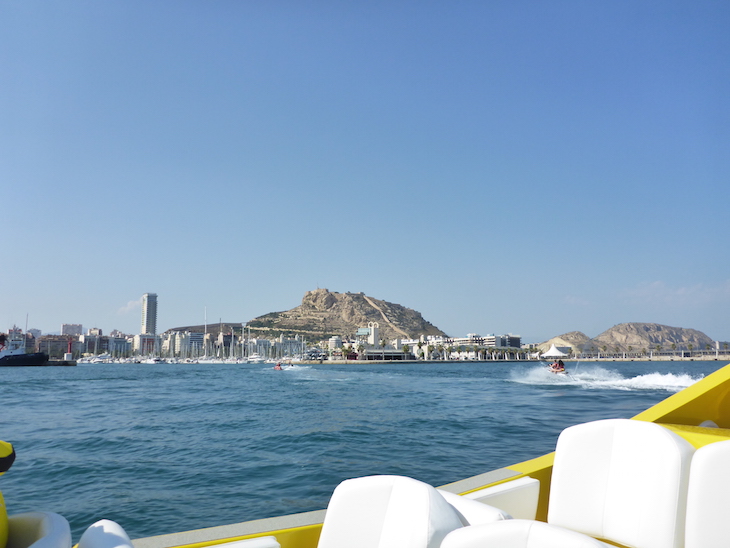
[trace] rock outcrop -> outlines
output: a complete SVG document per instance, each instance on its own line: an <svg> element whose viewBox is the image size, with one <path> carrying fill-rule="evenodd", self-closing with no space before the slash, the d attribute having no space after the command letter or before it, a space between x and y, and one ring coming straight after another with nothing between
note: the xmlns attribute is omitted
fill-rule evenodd
<svg viewBox="0 0 730 548"><path fill-rule="evenodd" d="M700 331L693 329L673 327L654 323L622 323L611 328L591 339L581 332L573 332L555 337L539 345L540 350L545 351L553 344L559 347L571 347L577 352L642 352L678 350L705 350L708 345L715 347L712 339Z"/></svg>
<svg viewBox="0 0 730 548"><path fill-rule="evenodd" d="M421 335L446 335L442 331L424 319L420 313L412 309L370 297L362 293L345 293L331 292L325 288L306 292L300 305L288 311L271 313L258 317L248 323L252 336L271 338L282 334L288 336L297 334L311 341L326 339L335 335L351 338L360 327L367 327L369 322L378 322L380 337L387 340L397 338L415 338Z"/></svg>
<svg viewBox="0 0 730 548"><path fill-rule="evenodd" d="M564 348L569 347L575 349L582 349L589 343L590 339L587 335L579 331L574 331L555 337L537 346L542 352L549 350L552 344L560 348Z"/></svg>

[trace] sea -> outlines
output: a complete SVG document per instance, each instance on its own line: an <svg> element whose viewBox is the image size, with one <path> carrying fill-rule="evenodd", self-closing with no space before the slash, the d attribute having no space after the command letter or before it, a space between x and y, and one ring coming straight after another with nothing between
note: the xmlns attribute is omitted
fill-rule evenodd
<svg viewBox="0 0 730 548"><path fill-rule="evenodd" d="M13 443L18 456L12 468L0 478L0 487L10 514L36 510L56 511L69 519L75 543L88 525L104 517L120 523L132 539L325 508L333 490L343 479L374 474L407 475L438 486L551 452L561 430L576 423L605 418L629 418L725 365L719 361L636 361L566 362L567 376L548 373L545 362L438 362L293 365L277 372L271 364L93 364L70 367L0 367L3 406L0 421L0 439Z"/></svg>

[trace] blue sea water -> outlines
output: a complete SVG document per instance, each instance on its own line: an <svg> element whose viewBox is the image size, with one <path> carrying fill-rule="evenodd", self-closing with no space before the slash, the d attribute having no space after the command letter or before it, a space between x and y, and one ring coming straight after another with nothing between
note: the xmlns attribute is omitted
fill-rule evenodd
<svg viewBox="0 0 730 548"><path fill-rule="evenodd" d="M0 486L10 513L37 510L57 511L71 522L75 542L86 527L100 518L116 520L135 538L325 508L334 487L343 479L370 474L403 474L438 486L553 451L558 432L570 425L594 419L632 416L721 367L725 362L676 362L567 362L568 376L553 375L537 362L404 363L341 365L299 365L275 372L270 364L98 364L73 367L0 368L3 408L0 420L0 439L13 442L18 456L14 465L0 480Z"/></svg>

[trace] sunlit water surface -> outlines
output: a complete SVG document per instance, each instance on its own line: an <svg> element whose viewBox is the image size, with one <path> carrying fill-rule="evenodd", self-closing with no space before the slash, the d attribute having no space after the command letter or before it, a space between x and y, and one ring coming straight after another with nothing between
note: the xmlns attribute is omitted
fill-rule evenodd
<svg viewBox="0 0 730 548"><path fill-rule="evenodd" d="M542 363L449 363L333 365L296 366L275 372L270 364L229 365L103 364L66 367L0 369L3 403L0 438L14 444L18 458L10 471L0 478L0 486L10 513L44 509L61 513L71 522L75 542L86 527L102 517L117 521L135 538L325 508L334 487L343 479L370 474L402 474L440 485L551 452L560 431L569 425L594 419L632 416L719 368L725 362L567 362L568 375L552 375Z"/></svg>

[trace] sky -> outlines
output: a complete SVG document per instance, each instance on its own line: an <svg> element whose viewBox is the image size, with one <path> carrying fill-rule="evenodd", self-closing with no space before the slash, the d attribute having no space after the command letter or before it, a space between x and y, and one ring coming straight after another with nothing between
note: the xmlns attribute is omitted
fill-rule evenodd
<svg viewBox="0 0 730 548"><path fill-rule="evenodd" d="M158 293L158 330L217 321L245 322L263 314L297 307L308 290L359 292L411 308L451 336L515 333L531 343L576 330L593 337L621 322L647 322L698 329L715 340L730 341L730 69L730 2L702 0L404 1L0 0L0 226L4 251L0 264L0 331L16 325L54 333L66 322L138 334L143 293Z"/></svg>

